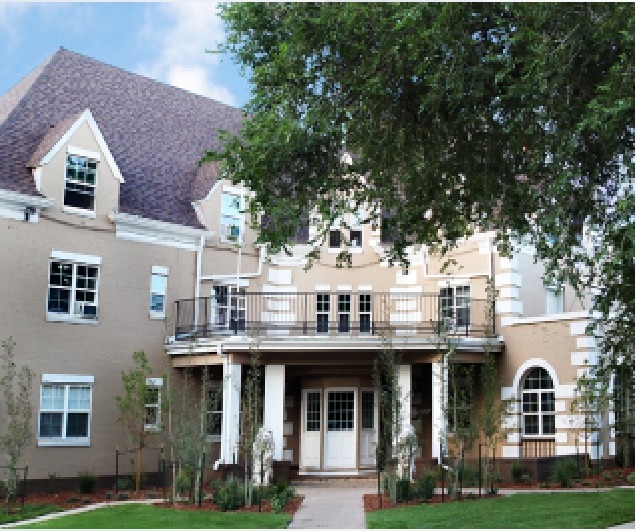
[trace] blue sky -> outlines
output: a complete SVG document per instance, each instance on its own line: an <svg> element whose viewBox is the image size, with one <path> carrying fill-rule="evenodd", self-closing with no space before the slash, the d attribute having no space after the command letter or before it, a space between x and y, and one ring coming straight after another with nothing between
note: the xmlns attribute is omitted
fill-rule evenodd
<svg viewBox="0 0 636 531"><path fill-rule="evenodd" d="M240 75L239 68L229 57L206 53L206 49L213 49L224 37L223 25L216 13L216 3L210 2L105 3L97 2L64 2L56 3L0 2L0 96L49 56L61 47L86 55L106 63L239 107L247 103L250 96L248 81Z"/></svg>

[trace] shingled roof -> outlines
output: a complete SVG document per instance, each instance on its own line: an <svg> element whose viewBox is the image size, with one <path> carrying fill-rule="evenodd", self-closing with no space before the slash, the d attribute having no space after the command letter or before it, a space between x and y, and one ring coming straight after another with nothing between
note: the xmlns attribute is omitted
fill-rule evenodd
<svg viewBox="0 0 636 531"><path fill-rule="evenodd" d="M195 227L201 227L190 202L204 197L218 177L217 167L198 168L197 164L206 150L220 147L218 131L224 129L235 133L239 131L243 117L242 111L215 101L100 62L61 48L0 99L0 188L30 195L38 195L30 168L46 146L85 109L90 110L125 180L121 186L119 211L152 219Z"/></svg>

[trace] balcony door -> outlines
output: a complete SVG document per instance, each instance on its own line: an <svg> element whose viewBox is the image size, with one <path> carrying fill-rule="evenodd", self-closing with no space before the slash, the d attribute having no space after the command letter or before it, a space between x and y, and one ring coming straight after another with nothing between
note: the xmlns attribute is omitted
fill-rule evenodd
<svg viewBox="0 0 636 531"><path fill-rule="evenodd" d="M218 285L213 288L213 297L211 303L212 324L215 331L224 332L224 331L241 332L245 332L246 314L246 298L244 289L229 285Z"/></svg>

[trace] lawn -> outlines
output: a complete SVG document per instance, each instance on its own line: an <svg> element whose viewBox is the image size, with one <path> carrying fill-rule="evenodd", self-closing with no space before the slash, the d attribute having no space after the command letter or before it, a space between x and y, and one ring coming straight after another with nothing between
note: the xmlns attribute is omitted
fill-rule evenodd
<svg viewBox="0 0 636 531"><path fill-rule="evenodd" d="M60 510L57 506L49 504L26 504L22 509L18 502L15 512L6 512L6 505L0 504L0 525L16 522L21 520L34 518L46 514L59 511Z"/></svg>
<svg viewBox="0 0 636 531"><path fill-rule="evenodd" d="M97 509L83 513L68 515L37 523L20 526L20 528L75 529L134 528L138 529L157 528L172 529L199 528L244 529L285 529L291 520L291 515L285 514L237 512L221 512L178 510L141 504L128 504Z"/></svg>
<svg viewBox="0 0 636 531"><path fill-rule="evenodd" d="M615 489L610 491L600 492L563 492L518 494L496 498L469 500L448 503L424 504L407 507L373 511L366 514L367 528L567 528L602 528L634 520L634 489Z"/></svg>

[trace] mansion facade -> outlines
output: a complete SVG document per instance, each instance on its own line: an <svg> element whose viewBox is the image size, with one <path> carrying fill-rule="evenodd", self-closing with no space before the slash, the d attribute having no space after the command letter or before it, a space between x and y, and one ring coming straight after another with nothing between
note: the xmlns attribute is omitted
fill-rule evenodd
<svg viewBox="0 0 636 531"><path fill-rule="evenodd" d="M412 426L418 440L417 463L439 461L448 451L444 345L440 341L441 330L453 337L456 361L474 368L472 385L478 390L486 353L496 356L500 400L510 403L495 454L502 460L587 453L593 458L611 459L617 454L617 438L612 411L588 431L586 413L570 408L576 397L577 381L595 362L599 350L586 331L589 316L586 304L566 286L545 286L531 246L519 245L512 257L500 256L490 232L465 238L450 255L452 267L420 245L410 249L408 268L389 266L384 257L387 243L379 228L351 223L346 239L335 226L311 269L304 270L313 228L295 243L292 255L269 255L242 212L251 193L220 178L217 165L197 165L205 150L219 147L218 130L240 131L242 111L61 49L0 98L0 224L2 299L0 306L0 339L14 338L18 364L33 368L33 439L25 453L30 478L73 477L86 469L102 477L114 474L114 450L132 446L118 418L115 397L123 393L121 373L130 369L132 352L144 350L153 370L147 385L157 387L156 403L148 404L147 428L160 442L169 426L159 413L162 393L182 380L186 371L200 379L205 369L221 399L209 414L208 440L216 469L238 461L243 389L255 350L262 368L263 423L274 435L274 460L284 462L299 475L359 475L373 472L380 420L373 364L388 342L397 355L401 426ZM337 268L337 258L347 240L352 267ZM487 297L491 281L497 294L494 302Z"/></svg>

